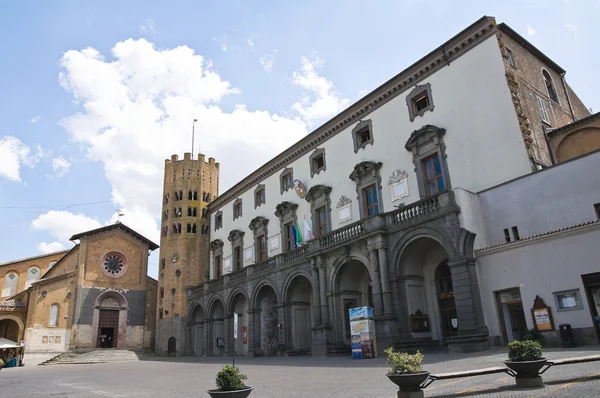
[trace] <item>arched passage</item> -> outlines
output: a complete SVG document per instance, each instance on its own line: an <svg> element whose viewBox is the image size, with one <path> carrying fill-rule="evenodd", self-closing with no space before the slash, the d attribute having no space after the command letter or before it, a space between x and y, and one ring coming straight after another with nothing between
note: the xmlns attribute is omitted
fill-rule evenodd
<svg viewBox="0 0 600 398"><path fill-rule="evenodd" d="M175 337L171 337L168 339L167 348L167 356L172 357L176 356L176 347L177 349L176 339Z"/></svg>
<svg viewBox="0 0 600 398"><path fill-rule="evenodd" d="M296 275L289 283L285 297L286 303L286 319L288 338L288 352L292 351L310 353L312 340L311 336L312 318L311 314L312 302L312 287L311 283L307 277L303 275Z"/></svg>
<svg viewBox="0 0 600 398"><path fill-rule="evenodd" d="M16 320L4 317L6 318L0 320L0 338L4 338L12 341L18 344L21 340L22 328L20 324Z"/></svg>
<svg viewBox="0 0 600 398"><path fill-rule="evenodd" d="M364 306L368 306L373 307L373 296L372 281L367 266L360 261L355 259L351 259L339 268L334 280L333 290L334 296L334 302L337 330L337 337L338 341L346 345L351 345L351 336L349 314L349 309Z"/></svg>
<svg viewBox="0 0 600 398"><path fill-rule="evenodd" d="M225 314L223 302L219 299L216 299L212 304L209 317L210 322L209 329L209 344L210 354L220 356L224 354L224 347L225 335L224 320Z"/></svg>
<svg viewBox="0 0 600 398"><path fill-rule="evenodd" d="M205 317L203 308L199 304L193 307L192 312L190 316L190 333L191 355L196 356L200 356L204 354L204 335Z"/></svg>
<svg viewBox="0 0 600 398"><path fill-rule="evenodd" d="M243 337L243 330L248 328L249 318L248 310L249 304L245 294L240 291L234 293L233 297L230 301L230 308L229 313L231 316L232 321L229 334L230 340L230 351L235 349L235 355L247 355L248 351L248 343L244 344ZM233 331L233 313L238 314L238 330L237 339L234 340Z"/></svg>
<svg viewBox="0 0 600 398"><path fill-rule="evenodd" d="M440 311L440 305L445 305L448 310L455 309L450 273L448 265L448 254L442 245L435 239L428 237L418 237L407 244L399 256L399 263L396 267L401 277L399 292L404 292L404 297L400 297L400 302L404 302L407 315L402 317L406 323L406 332L416 338L430 338L434 340L439 340L442 344L445 338L450 336L445 334ZM445 318L444 322L457 323L457 319ZM421 320L418 322L410 322L411 316ZM450 312L445 312L445 315L450 315Z"/></svg>
<svg viewBox="0 0 600 398"><path fill-rule="evenodd" d="M277 354L279 343L279 320L277 306L278 302L275 290L270 285L266 284L260 287L255 296L255 306L254 318L255 331L254 335L255 341L255 354L258 355L272 356Z"/></svg>

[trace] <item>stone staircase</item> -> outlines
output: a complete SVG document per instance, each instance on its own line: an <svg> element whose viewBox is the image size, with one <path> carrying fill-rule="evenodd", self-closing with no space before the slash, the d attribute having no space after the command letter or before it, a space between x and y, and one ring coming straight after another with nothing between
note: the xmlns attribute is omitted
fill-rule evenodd
<svg viewBox="0 0 600 398"><path fill-rule="evenodd" d="M154 354L147 352L141 352L118 349L96 349L94 350L80 350L64 352L40 364L41 365L75 364L111 363L118 362L138 361L144 358L149 358Z"/></svg>

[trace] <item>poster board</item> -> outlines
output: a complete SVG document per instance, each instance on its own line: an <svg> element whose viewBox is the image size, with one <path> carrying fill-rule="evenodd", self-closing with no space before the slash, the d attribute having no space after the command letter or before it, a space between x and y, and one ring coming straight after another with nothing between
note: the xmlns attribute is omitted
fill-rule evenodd
<svg viewBox="0 0 600 398"><path fill-rule="evenodd" d="M552 314L551 307L546 305L543 299L536 295L536 297L534 300L534 304L531 311L533 322L535 329L541 332L554 330L554 324Z"/></svg>
<svg viewBox="0 0 600 398"><path fill-rule="evenodd" d="M372 307L359 307L355 308L349 309L349 315L351 336L352 359L358 359L375 358L377 350L376 348L375 329L374 316Z"/></svg>

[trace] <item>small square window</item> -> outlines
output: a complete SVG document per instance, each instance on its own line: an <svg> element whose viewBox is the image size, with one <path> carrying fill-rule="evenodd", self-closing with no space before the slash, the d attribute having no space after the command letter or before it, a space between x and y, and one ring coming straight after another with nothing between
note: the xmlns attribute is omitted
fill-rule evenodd
<svg viewBox="0 0 600 398"><path fill-rule="evenodd" d="M242 203L241 201L234 203L233 216L234 220L242 216Z"/></svg>
<svg viewBox="0 0 600 398"><path fill-rule="evenodd" d="M593 204L594 208L596 215L597 219L599 219L600 221L600 203Z"/></svg>
<svg viewBox="0 0 600 398"><path fill-rule="evenodd" d="M222 214L218 214L216 215L215 216L215 230L222 228Z"/></svg>
<svg viewBox="0 0 600 398"><path fill-rule="evenodd" d="M265 203L265 191L263 187L255 192L255 207L257 207Z"/></svg>
<svg viewBox="0 0 600 398"><path fill-rule="evenodd" d="M511 242L511 239L510 234L508 228L507 228L505 229L504 230L504 234L505 242L507 243Z"/></svg>
<svg viewBox="0 0 600 398"><path fill-rule="evenodd" d="M282 190L285 191L293 187L293 176L292 172L286 172L282 177L281 183L282 185Z"/></svg>
<svg viewBox="0 0 600 398"><path fill-rule="evenodd" d="M515 60L512 52L510 49L506 48L507 57L510 65L516 68Z"/></svg>
<svg viewBox="0 0 600 398"><path fill-rule="evenodd" d="M412 100L415 113L417 113L425 109L429 106L429 99L427 94L426 92Z"/></svg>
<svg viewBox="0 0 600 398"><path fill-rule="evenodd" d="M373 145L374 139L373 137L372 124L371 120L364 120L359 122L356 126L352 131L352 135L354 144L354 150L356 154L359 149L365 148L368 144Z"/></svg>
<svg viewBox="0 0 600 398"><path fill-rule="evenodd" d="M369 142L371 138L370 132L368 128L357 132L357 141L359 146L362 146Z"/></svg>
<svg viewBox="0 0 600 398"><path fill-rule="evenodd" d="M324 165L324 157L323 155L319 155L313 159L313 167L315 170L322 169Z"/></svg>
<svg viewBox="0 0 600 398"><path fill-rule="evenodd" d="M579 310L583 309L583 304L582 304L578 289L558 292L553 293L555 300L558 313L559 312L566 311Z"/></svg>
<svg viewBox="0 0 600 398"><path fill-rule="evenodd" d="M311 179L315 174L319 174L322 171L326 170L325 149L319 148L312 153L309 158L310 163Z"/></svg>

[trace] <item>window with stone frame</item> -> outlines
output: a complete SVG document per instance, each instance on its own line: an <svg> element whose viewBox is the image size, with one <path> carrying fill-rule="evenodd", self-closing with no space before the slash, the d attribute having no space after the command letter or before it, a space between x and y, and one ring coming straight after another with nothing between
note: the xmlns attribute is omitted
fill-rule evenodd
<svg viewBox="0 0 600 398"><path fill-rule="evenodd" d="M354 148L354 152L357 153L359 149L365 148L368 145L373 145L374 139L373 135L372 122L371 120L362 120L352 129L352 136Z"/></svg>
<svg viewBox="0 0 600 398"><path fill-rule="evenodd" d="M255 190L254 191L254 207L256 208L266 203L265 185L263 184L258 184Z"/></svg>
<svg viewBox="0 0 600 398"><path fill-rule="evenodd" d="M315 237L323 236L331 230L331 205L330 194L333 188L323 185L315 185L307 191L305 198L311 205L312 227ZM310 237L304 237L306 241Z"/></svg>
<svg viewBox="0 0 600 398"><path fill-rule="evenodd" d="M214 269L213 275L213 279L222 276L222 269L223 249L223 245L224 245L223 241L219 239L215 239L210 243L209 247L212 254L213 260Z"/></svg>
<svg viewBox="0 0 600 398"><path fill-rule="evenodd" d="M228 239L231 243L232 253L232 265L235 272L243 268L243 251L244 243L243 239L246 232L239 230L232 230L229 234Z"/></svg>
<svg viewBox="0 0 600 398"><path fill-rule="evenodd" d="M538 107L540 118L541 121L549 125L550 125L549 115L546 106L546 102L544 99L537 95L535 95Z"/></svg>
<svg viewBox="0 0 600 398"><path fill-rule="evenodd" d="M281 193L285 192L290 189L293 188L293 169L291 168L285 168L280 175L280 189Z"/></svg>
<svg viewBox="0 0 600 398"><path fill-rule="evenodd" d="M415 167L420 197L423 198L434 195L442 191L451 189L451 186L445 152L446 148L444 141L445 129L430 125L426 125L412 133L405 145L405 149L413 154L413 163Z"/></svg>
<svg viewBox="0 0 600 398"><path fill-rule="evenodd" d="M268 225L269 221L266 217L258 216L251 220L248 227L253 233L255 248L254 252L255 254L255 262L263 261L267 259L267 247Z"/></svg>
<svg viewBox="0 0 600 398"><path fill-rule="evenodd" d="M376 214L384 212L382 200L382 181L380 171L382 164L381 162L363 161L355 166L353 172L348 177L355 182L356 186L357 196L359 204L359 212L363 218Z"/></svg>
<svg viewBox="0 0 600 398"><path fill-rule="evenodd" d="M516 68L516 65L515 58L511 50L505 47L506 52L509 63L509 65L515 68Z"/></svg>
<svg viewBox="0 0 600 398"><path fill-rule="evenodd" d="M220 210L216 212L214 217L215 223L215 231L219 230L223 225L223 220L222 211Z"/></svg>
<svg viewBox="0 0 600 398"><path fill-rule="evenodd" d="M419 116L423 116L427 111L434 111L434 106L431 89L431 83L425 83L427 84L417 86L407 95L406 100L409 113L409 118L411 122L415 120L415 118Z"/></svg>
<svg viewBox="0 0 600 398"><path fill-rule="evenodd" d="M325 148L316 149L310 156L309 159L310 164L311 178L316 174L318 174L322 171L325 171L326 169Z"/></svg>
<svg viewBox="0 0 600 398"><path fill-rule="evenodd" d="M233 220L235 220L238 218L242 217L242 200L243 199L239 198L235 200L233 204Z"/></svg>
<svg viewBox="0 0 600 398"><path fill-rule="evenodd" d="M56 327L58 323L59 308L59 304L55 303L51 305L50 317L49 324L50 327Z"/></svg>
<svg viewBox="0 0 600 398"><path fill-rule="evenodd" d="M294 233L295 235L294 226L297 222L296 217L296 212L299 205L285 201L276 206L276 210L275 214L279 219L281 228L282 248L284 252L294 249Z"/></svg>
<svg viewBox="0 0 600 398"><path fill-rule="evenodd" d="M557 103L559 103L559 98L552 78L547 70L543 69L542 70L542 74L549 98L553 101Z"/></svg>

